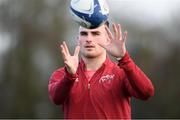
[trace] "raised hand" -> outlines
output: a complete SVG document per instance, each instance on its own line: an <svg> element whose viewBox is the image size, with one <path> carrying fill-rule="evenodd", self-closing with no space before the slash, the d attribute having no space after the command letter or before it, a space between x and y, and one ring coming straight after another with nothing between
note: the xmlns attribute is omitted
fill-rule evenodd
<svg viewBox="0 0 180 120"><path fill-rule="evenodd" d="M60 45L61 49L61 52L63 56L65 66L67 70L70 74L75 74L77 70L79 61L78 57L80 49L80 46L79 45L75 47L74 55L71 55L69 52L69 50L65 42L62 42L64 43Z"/></svg>
<svg viewBox="0 0 180 120"><path fill-rule="evenodd" d="M124 56L126 52L126 48L125 43L127 36L127 32L126 30L122 36L122 33L120 24L113 24L114 37L113 35L108 27L106 25L106 29L108 37L108 39L111 41L107 44L100 41L99 42L98 44L106 49L107 52L113 56L117 58L120 58Z"/></svg>

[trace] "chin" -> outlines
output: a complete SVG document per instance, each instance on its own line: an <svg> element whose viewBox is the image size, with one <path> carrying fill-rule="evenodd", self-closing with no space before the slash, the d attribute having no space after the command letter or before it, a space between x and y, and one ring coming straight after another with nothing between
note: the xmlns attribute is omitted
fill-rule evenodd
<svg viewBox="0 0 180 120"><path fill-rule="evenodd" d="M84 56L87 58L94 58L98 56L94 54L93 54L85 54Z"/></svg>
<svg viewBox="0 0 180 120"><path fill-rule="evenodd" d="M98 55L93 52L92 53L88 52L89 53L82 53L83 56L87 58L94 58L98 56Z"/></svg>

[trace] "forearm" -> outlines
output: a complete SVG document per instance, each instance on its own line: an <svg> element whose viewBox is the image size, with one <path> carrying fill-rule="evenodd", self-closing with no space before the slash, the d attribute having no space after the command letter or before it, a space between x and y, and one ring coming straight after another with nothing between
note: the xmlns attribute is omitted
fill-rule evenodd
<svg viewBox="0 0 180 120"><path fill-rule="evenodd" d="M49 91L50 97L53 102L58 105L61 104L63 104L66 99L69 95L71 89L73 85L75 78L76 80L76 75L72 75L68 73L68 72L64 70L64 75L60 75L56 74L60 77L53 77L52 76L49 84ZM58 78L58 82L57 79L57 78Z"/></svg>
<svg viewBox="0 0 180 120"><path fill-rule="evenodd" d="M124 57L120 60L118 65L122 68L123 68L127 77L130 87L128 88L132 96L134 96L141 99L147 99L151 96L153 96L154 92L154 88L150 80L149 79L138 66L136 66L132 59L130 57L128 53L126 53Z"/></svg>

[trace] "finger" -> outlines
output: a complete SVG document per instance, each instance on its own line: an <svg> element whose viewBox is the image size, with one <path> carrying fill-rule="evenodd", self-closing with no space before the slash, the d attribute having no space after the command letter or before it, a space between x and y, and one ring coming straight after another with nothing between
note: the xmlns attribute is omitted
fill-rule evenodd
<svg viewBox="0 0 180 120"><path fill-rule="evenodd" d="M67 60L66 57L66 53L64 49L64 46L62 45L60 45L61 49L61 51L64 61Z"/></svg>
<svg viewBox="0 0 180 120"><path fill-rule="evenodd" d="M63 45L59 46L61 47L61 54L62 54L64 61L65 59L65 54L66 54L64 50Z"/></svg>
<svg viewBox="0 0 180 120"><path fill-rule="evenodd" d="M61 53L65 54L64 46L62 45L60 45L61 51Z"/></svg>
<svg viewBox="0 0 180 120"><path fill-rule="evenodd" d="M66 53L68 52L66 51L64 41L63 42L61 45L62 50Z"/></svg>
<svg viewBox="0 0 180 120"><path fill-rule="evenodd" d="M106 49L106 47L105 43L101 42L98 42L97 44L105 49Z"/></svg>
<svg viewBox="0 0 180 120"><path fill-rule="evenodd" d="M123 38L123 42L125 42L127 38L128 32L126 31L125 30Z"/></svg>
<svg viewBox="0 0 180 120"><path fill-rule="evenodd" d="M118 35L118 40L121 40L122 39L122 35L121 26L120 24L117 25Z"/></svg>
<svg viewBox="0 0 180 120"><path fill-rule="evenodd" d="M69 51L68 47L67 46L65 41L63 41L63 45L66 53L69 54L70 54Z"/></svg>
<svg viewBox="0 0 180 120"><path fill-rule="evenodd" d="M121 40L122 40L122 34L121 25L119 23L117 27L118 27L118 39Z"/></svg>
<svg viewBox="0 0 180 120"><path fill-rule="evenodd" d="M113 36L109 28L106 26L105 28L109 38L110 39L112 40L113 38Z"/></svg>
<svg viewBox="0 0 180 120"><path fill-rule="evenodd" d="M114 38L117 39L118 37L118 31L116 26L113 22L113 29L115 38L114 36Z"/></svg>
<svg viewBox="0 0 180 120"><path fill-rule="evenodd" d="M64 61L64 64L67 70L69 71L70 68L69 65L68 61Z"/></svg>
<svg viewBox="0 0 180 120"><path fill-rule="evenodd" d="M104 48L107 52L112 49L112 46L111 45L99 44L100 46Z"/></svg>
<svg viewBox="0 0 180 120"><path fill-rule="evenodd" d="M69 65L68 66L68 61L64 61L65 66L68 67Z"/></svg>
<svg viewBox="0 0 180 120"><path fill-rule="evenodd" d="M74 56L77 56L78 57L80 49L80 46L76 46L74 54Z"/></svg>

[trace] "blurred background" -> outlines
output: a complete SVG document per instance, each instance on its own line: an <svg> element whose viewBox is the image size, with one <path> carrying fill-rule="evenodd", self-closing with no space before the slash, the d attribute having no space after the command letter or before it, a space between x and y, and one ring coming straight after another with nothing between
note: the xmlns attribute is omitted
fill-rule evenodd
<svg viewBox="0 0 180 120"><path fill-rule="evenodd" d="M71 50L74 50L75 43L78 31L78 26L71 18L69 11L69 6L70 0L0 0L0 118L63 118L63 114L59 106L54 105L49 99L47 86L49 78L52 72L63 65L61 55L58 46L65 39ZM144 1L140 0L108 0L110 8L110 22L120 23L122 25L123 29L128 31L127 48L131 56L138 66L147 74L154 84L155 88L155 95L149 101L144 101L132 99L132 118L180 118L180 64L180 0L148 0Z"/></svg>

